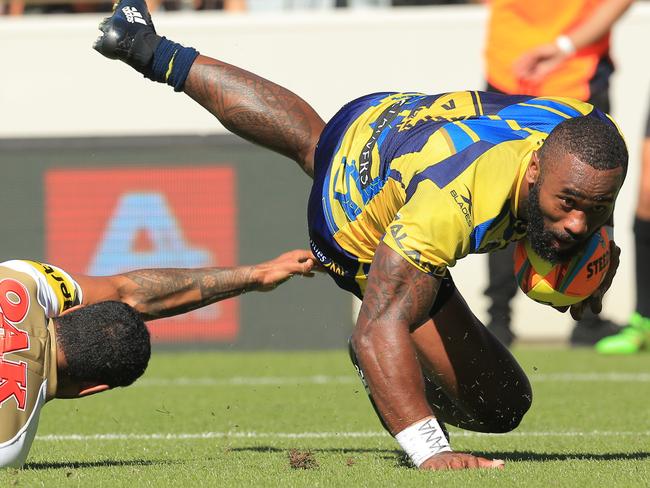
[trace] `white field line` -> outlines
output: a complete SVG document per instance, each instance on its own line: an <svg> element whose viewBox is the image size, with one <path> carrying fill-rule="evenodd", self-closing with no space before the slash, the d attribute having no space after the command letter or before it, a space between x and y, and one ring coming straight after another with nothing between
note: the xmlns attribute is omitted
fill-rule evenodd
<svg viewBox="0 0 650 488"><path fill-rule="evenodd" d="M274 386L310 384L320 385L329 384L352 384L360 381L358 377L353 375L339 376L315 375L314 376L296 377L272 376L252 376L248 377L240 376L222 378L210 377L192 377L194 378L182 377L169 379L163 378L144 378L136 382L133 386L147 387L190 386Z"/></svg>
<svg viewBox="0 0 650 488"><path fill-rule="evenodd" d="M189 433L162 433L140 434L115 433L95 434L39 435L35 438L40 441L100 441L123 440L163 440L167 441L176 440L217 439L338 439L361 438L389 438L390 436L384 431L350 432L298 432L294 433L280 432L241 432L211 432ZM451 436L455 437L582 437L596 436L603 437L650 436L650 431L596 431L582 432L578 431L556 432L535 432L517 431L504 434L490 434L462 431L454 431Z"/></svg>
<svg viewBox="0 0 650 488"><path fill-rule="evenodd" d="M542 374L533 374L529 375L529 379L533 382L597 382L601 381L620 382L650 382L650 373L627 373L609 372L607 373L564 373Z"/></svg>
<svg viewBox="0 0 650 488"><path fill-rule="evenodd" d="M301 377L267 376L240 376L220 378L208 377L150 378L143 378L135 383L133 387L173 387L222 386L274 386L317 385L356 384L360 381L356 376L350 375L338 376L315 375ZM611 373L568 373L532 374L528 377L533 383L554 382L650 382L650 373Z"/></svg>

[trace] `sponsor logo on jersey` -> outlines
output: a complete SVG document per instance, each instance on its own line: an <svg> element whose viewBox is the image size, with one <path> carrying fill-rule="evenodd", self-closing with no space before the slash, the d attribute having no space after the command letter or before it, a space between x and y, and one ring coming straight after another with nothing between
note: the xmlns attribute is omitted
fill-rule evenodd
<svg viewBox="0 0 650 488"><path fill-rule="evenodd" d="M15 326L24 320L28 313L30 305L30 296L24 285L13 279L5 279L0 282L0 409L8 401L13 398L19 410L25 411L27 391L27 363L23 361L13 361L6 359L6 354L29 350L30 342L27 332Z"/></svg>
<svg viewBox="0 0 650 488"><path fill-rule="evenodd" d="M468 226L471 228L473 224L472 215L472 207L473 207L471 190L465 186L467 192L467 196L462 195L455 190L451 190L450 193L456 204L463 215Z"/></svg>
<svg viewBox="0 0 650 488"><path fill-rule="evenodd" d="M403 224L395 223L390 226L391 235L399 247L404 253L409 258L419 267L425 271L428 274L433 276L442 277L446 274L446 266L441 266L435 265L424 258L419 251L406 248L402 242L407 236L406 232L403 229Z"/></svg>
<svg viewBox="0 0 650 488"><path fill-rule="evenodd" d="M321 265L331 272L340 276L346 276L347 274L342 266L336 263L330 258L325 255L316 245L313 241L310 240L310 246L314 255L319 261Z"/></svg>
<svg viewBox="0 0 650 488"><path fill-rule="evenodd" d="M391 128L391 125L395 120L399 114L402 107L407 99L402 99L388 106L375 121L372 125L373 129L373 133L364 146L359 158L359 171L360 181L362 189L367 188L371 182L371 175L372 154L373 150L377 144L383 132Z"/></svg>

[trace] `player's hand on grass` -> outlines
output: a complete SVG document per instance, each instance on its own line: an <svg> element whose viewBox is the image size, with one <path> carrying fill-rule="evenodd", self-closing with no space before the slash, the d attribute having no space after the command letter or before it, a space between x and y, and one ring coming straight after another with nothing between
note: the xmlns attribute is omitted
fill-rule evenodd
<svg viewBox="0 0 650 488"><path fill-rule="evenodd" d="M420 469L427 470L449 470L472 469L503 469L505 463L501 460L492 460L472 455L467 453L455 452L443 452L429 458L420 465Z"/></svg>
<svg viewBox="0 0 650 488"><path fill-rule="evenodd" d="M256 290L261 291L268 291L272 290L295 275L310 277L314 275L313 271L318 271L317 262L310 250L294 250L283 254L276 258L266 262L253 266L253 277L254 281L257 285Z"/></svg>

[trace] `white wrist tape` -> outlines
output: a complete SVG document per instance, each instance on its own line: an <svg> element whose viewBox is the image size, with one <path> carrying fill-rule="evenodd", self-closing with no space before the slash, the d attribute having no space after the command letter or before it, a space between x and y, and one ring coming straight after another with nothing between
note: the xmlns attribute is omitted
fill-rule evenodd
<svg viewBox="0 0 650 488"><path fill-rule="evenodd" d="M561 35L556 38L555 43L559 50L563 53L568 56L573 54L576 52L576 48L573 42L569 36L565 35Z"/></svg>
<svg viewBox="0 0 650 488"><path fill-rule="evenodd" d="M415 465L419 467L425 460L438 453L452 451L443 431L436 419L432 417L428 417L413 424L394 436L397 441Z"/></svg>

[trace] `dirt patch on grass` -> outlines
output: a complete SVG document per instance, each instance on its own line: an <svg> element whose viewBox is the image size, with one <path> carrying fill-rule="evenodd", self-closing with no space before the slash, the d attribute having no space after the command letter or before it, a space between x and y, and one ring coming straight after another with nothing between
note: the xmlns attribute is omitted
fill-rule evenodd
<svg viewBox="0 0 650 488"><path fill-rule="evenodd" d="M318 463L313 455L310 451L304 451L296 449L291 449L288 454L289 460L289 464L292 469L314 469L319 467Z"/></svg>

